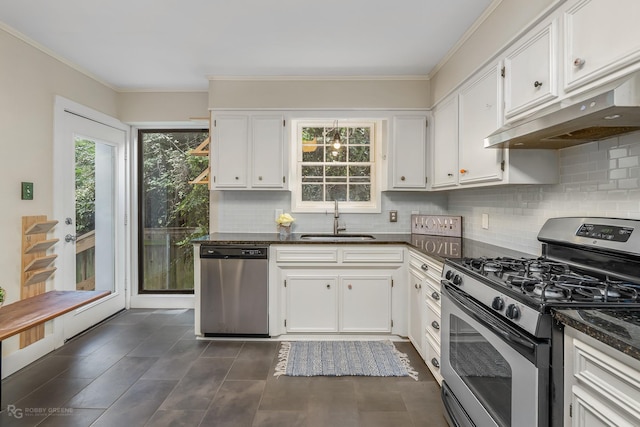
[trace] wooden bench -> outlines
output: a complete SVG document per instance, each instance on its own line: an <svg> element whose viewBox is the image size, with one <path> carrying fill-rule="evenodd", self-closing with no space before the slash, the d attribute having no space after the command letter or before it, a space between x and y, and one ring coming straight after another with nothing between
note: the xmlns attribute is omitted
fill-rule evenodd
<svg viewBox="0 0 640 427"><path fill-rule="evenodd" d="M2 340L23 332L33 327L44 323L55 318L111 294L110 291L50 291L0 307L0 373L1 367ZM0 388L0 402L1 400L1 386Z"/></svg>

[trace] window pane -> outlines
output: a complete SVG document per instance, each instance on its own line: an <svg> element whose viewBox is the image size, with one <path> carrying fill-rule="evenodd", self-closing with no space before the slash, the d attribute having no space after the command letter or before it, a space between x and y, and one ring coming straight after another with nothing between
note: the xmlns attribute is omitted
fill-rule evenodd
<svg viewBox="0 0 640 427"><path fill-rule="evenodd" d="M346 201L347 199L346 194L347 196L347 185L331 184L326 184L327 201L332 201L336 200L341 201Z"/></svg>
<svg viewBox="0 0 640 427"><path fill-rule="evenodd" d="M326 145L326 162L346 162L346 150L345 145L342 145L337 149L331 145Z"/></svg>
<svg viewBox="0 0 640 427"><path fill-rule="evenodd" d="M302 177L304 178L315 177L323 177L323 166L302 166L301 173L302 171Z"/></svg>
<svg viewBox="0 0 640 427"><path fill-rule="evenodd" d="M326 169L326 176L339 176L346 177L347 175L347 167L345 166L327 166Z"/></svg>
<svg viewBox="0 0 640 427"><path fill-rule="evenodd" d="M370 192L370 184L362 185L357 185L349 185L349 201L353 201L362 202L370 201L371 197Z"/></svg>
<svg viewBox="0 0 640 427"><path fill-rule="evenodd" d="M140 292L177 292L192 293L194 281L192 239L208 233L209 205L209 192L206 185L188 184L208 166L208 158L204 156L192 156L187 153L204 141L208 135L207 130L140 130L139 137L141 160L139 190L141 195L140 210L140 245L139 252Z"/></svg>
<svg viewBox="0 0 640 427"><path fill-rule="evenodd" d="M368 145L357 145L355 146L349 146L348 150L349 152L349 162L370 162L370 149Z"/></svg>
<svg viewBox="0 0 640 427"><path fill-rule="evenodd" d="M350 137L349 144L370 144L370 129L363 127L359 127L357 128L350 128Z"/></svg>
<svg viewBox="0 0 640 427"><path fill-rule="evenodd" d="M302 201L323 201L323 185L303 184L302 187Z"/></svg>
<svg viewBox="0 0 640 427"><path fill-rule="evenodd" d="M371 167L369 166L350 166L349 169L349 175L351 178L356 177L365 177L369 178L371 174Z"/></svg>

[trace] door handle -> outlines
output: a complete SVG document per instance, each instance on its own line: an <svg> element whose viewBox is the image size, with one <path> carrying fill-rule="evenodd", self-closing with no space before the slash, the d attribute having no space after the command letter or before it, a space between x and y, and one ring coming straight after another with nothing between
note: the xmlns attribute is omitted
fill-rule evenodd
<svg viewBox="0 0 640 427"><path fill-rule="evenodd" d="M64 239L65 239L65 242L75 242L77 238L77 236L75 235L67 234Z"/></svg>

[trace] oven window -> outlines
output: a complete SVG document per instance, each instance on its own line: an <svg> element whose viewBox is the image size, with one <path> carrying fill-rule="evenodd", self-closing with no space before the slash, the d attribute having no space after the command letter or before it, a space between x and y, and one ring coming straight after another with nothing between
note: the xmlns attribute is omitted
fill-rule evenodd
<svg viewBox="0 0 640 427"><path fill-rule="evenodd" d="M512 371L508 363L496 349L476 330L471 325L452 314L450 325L450 363L452 367L489 413L500 426L509 426L511 419L512 393Z"/></svg>

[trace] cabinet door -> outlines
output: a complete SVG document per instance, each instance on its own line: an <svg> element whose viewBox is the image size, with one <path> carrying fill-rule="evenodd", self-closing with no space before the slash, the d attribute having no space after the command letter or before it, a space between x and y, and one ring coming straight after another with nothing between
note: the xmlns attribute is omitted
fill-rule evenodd
<svg viewBox="0 0 640 427"><path fill-rule="evenodd" d="M393 118L392 163L392 187L398 189L426 189L426 179L427 175L426 164L426 116L397 116Z"/></svg>
<svg viewBox="0 0 640 427"><path fill-rule="evenodd" d="M211 143L214 147L211 160L213 169L212 173L213 177L212 187L217 188L243 188L247 186L248 144L248 116L225 116L214 116L214 135Z"/></svg>
<svg viewBox="0 0 640 427"><path fill-rule="evenodd" d="M500 81L501 79L499 67L495 65L478 74L478 77L460 91L459 98L459 166L460 170L459 183L465 184L502 180L502 149L484 149L484 138L500 127L502 114L501 101L502 97Z"/></svg>
<svg viewBox="0 0 640 427"><path fill-rule="evenodd" d="M636 62L640 59L640 27L637 20L640 15L640 2L636 0L617 0L613 2L598 0L581 0L572 2L567 8L564 15L565 33L565 90L570 90L602 77Z"/></svg>
<svg viewBox="0 0 640 427"><path fill-rule="evenodd" d="M409 319L408 336L410 340L423 359L426 357L424 345L423 312L422 306L423 302L422 279L421 275L410 269L409 282Z"/></svg>
<svg viewBox="0 0 640 427"><path fill-rule="evenodd" d="M252 144L252 179L251 184L253 188L282 188L285 186L284 179L285 175L284 146L284 120L282 115L276 115L272 116L255 116L251 118Z"/></svg>
<svg viewBox="0 0 640 427"><path fill-rule="evenodd" d="M432 169L433 173L432 188L447 187L457 185L458 177L458 97L454 96L441 103L434 109L433 122L433 154Z"/></svg>
<svg viewBox="0 0 640 427"><path fill-rule="evenodd" d="M338 332L337 289L338 278L334 276L314 276L287 276L286 283L287 302L286 327L287 332Z"/></svg>
<svg viewBox="0 0 640 427"><path fill-rule="evenodd" d="M553 20L531 36L519 44L505 56L504 65L505 117L510 118L522 113L530 111L534 107L555 98L557 94L557 67L556 60L557 32L557 20Z"/></svg>
<svg viewBox="0 0 640 427"><path fill-rule="evenodd" d="M340 280L342 301L341 314L341 332L382 332L387 333L391 332L391 276L342 276Z"/></svg>

